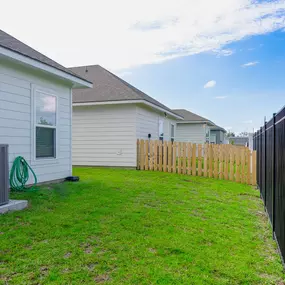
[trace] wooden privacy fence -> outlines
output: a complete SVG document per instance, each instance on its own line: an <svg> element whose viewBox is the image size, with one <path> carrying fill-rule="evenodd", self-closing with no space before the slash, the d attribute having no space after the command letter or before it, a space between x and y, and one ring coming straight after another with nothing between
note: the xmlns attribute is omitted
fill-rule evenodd
<svg viewBox="0 0 285 285"><path fill-rule="evenodd" d="M194 176L199 176L210 177L234 181L251 185L256 185L256 151L250 151L248 148L244 147L229 145L197 144L182 142L172 142L149 140L137 140L137 169L142 170L170 172L181 174L186 174Z"/></svg>

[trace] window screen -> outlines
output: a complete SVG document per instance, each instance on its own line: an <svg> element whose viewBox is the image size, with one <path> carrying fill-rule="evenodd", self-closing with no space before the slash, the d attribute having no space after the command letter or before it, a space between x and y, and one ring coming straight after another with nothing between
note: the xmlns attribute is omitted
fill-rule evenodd
<svg viewBox="0 0 285 285"><path fill-rule="evenodd" d="M56 130L53 128L36 127L36 158L52 158L56 156Z"/></svg>

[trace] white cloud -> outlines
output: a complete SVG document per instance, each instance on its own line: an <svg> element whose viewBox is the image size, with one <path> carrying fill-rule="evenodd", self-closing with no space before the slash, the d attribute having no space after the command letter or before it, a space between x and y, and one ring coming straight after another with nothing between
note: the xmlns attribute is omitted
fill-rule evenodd
<svg viewBox="0 0 285 285"><path fill-rule="evenodd" d="M253 61L255 62L249 62L245 64L242 65L242 67L248 67L257 65L259 62L257 61Z"/></svg>
<svg viewBox="0 0 285 285"><path fill-rule="evenodd" d="M217 99L221 99L219 100L224 99L225 99L229 96L217 96L213 98Z"/></svg>
<svg viewBox="0 0 285 285"><path fill-rule="evenodd" d="M232 56L230 55L234 54L235 51L231 49L216 49L218 50L213 50L213 52L217 54L217 57L226 56Z"/></svg>
<svg viewBox="0 0 285 285"><path fill-rule="evenodd" d="M204 85L204 88L211 88L215 86L216 85L216 81L212 80L208 82Z"/></svg>
<svg viewBox="0 0 285 285"><path fill-rule="evenodd" d="M228 130L226 131L231 130L234 128L232 126L228 126L224 128L226 129L224 130Z"/></svg>
<svg viewBox="0 0 285 285"><path fill-rule="evenodd" d="M242 123L247 124L252 124L254 122L251 120L244 120L246 121L242 121Z"/></svg>
<svg viewBox="0 0 285 285"><path fill-rule="evenodd" d="M113 70L124 69L143 64L157 63L177 57L218 50L226 50L225 45L255 35L265 34L276 30L285 28L285 0L277 0L273 2L265 1L241 0L204 0L200 1L192 0L146 0L142 1L124 0L119 1L111 0L87 0L80 3L74 0L50 0L42 12L42 7L37 0L28 0L24 1L17 1L17 9L15 9L15 1L2 1L1 9L6 12L1 14L0 23L1 28L16 37L52 58L67 66L98 64ZM231 52L221 52L229 56Z"/></svg>

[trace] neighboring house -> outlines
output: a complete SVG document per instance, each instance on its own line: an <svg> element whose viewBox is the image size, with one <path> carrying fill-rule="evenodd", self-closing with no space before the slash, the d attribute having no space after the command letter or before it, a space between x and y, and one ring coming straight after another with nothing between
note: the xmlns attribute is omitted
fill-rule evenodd
<svg viewBox="0 0 285 285"><path fill-rule="evenodd" d="M93 82L93 88L86 90L81 89L73 91L73 165L108 166L113 166L136 167L137 155L136 139L150 139L156 140L159 139L168 141L175 139L176 125L176 121L184 118L154 99L105 69L98 65L90 66L75 67L70 70L83 77Z"/></svg>
<svg viewBox="0 0 285 285"><path fill-rule="evenodd" d="M207 119L189 111L184 109L175 109L172 111L183 117L185 119L182 121L178 121L177 123L176 134L176 140L182 142L202 143L209 142L210 138L210 128L215 125L213 122Z"/></svg>
<svg viewBox="0 0 285 285"><path fill-rule="evenodd" d="M229 143L234 145L241 146L249 146L249 137L229 137Z"/></svg>
<svg viewBox="0 0 285 285"><path fill-rule="evenodd" d="M17 156L23 156L35 171L39 182L43 182L61 179L72 174L71 135L72 97L72 88L79 88L92 87L92 83L79 76L40 53L4 32L0 30L0 144L9 144L9 168Z"/></svg>
<svg viewBox="0 0 285 285"><path fill-rule="evenodd" d="M210 128L210 143L219 144L225 144L226 142L226 137L225 139L226 132L227 131L223 128L216 125L211 127Z"/></svg>

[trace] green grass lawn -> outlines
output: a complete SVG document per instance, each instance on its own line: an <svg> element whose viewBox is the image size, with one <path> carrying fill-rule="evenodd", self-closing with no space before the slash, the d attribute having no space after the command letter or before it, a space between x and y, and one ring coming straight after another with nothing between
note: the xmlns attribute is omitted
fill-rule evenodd
<svg viewBox="0 0 285 285"><path fill-rule="evenodd" d="M281 263L271 236L270 228L257 190L245 185L211 179L164 173L114 169L76 168L73 175L79 175L82 180L78 183L67 183L40 187L38 191L12 194L12 198L29 200L29 208L24 211L11 213L0 216L0 284L174 284L283 284L284 276Z"/></svg>

